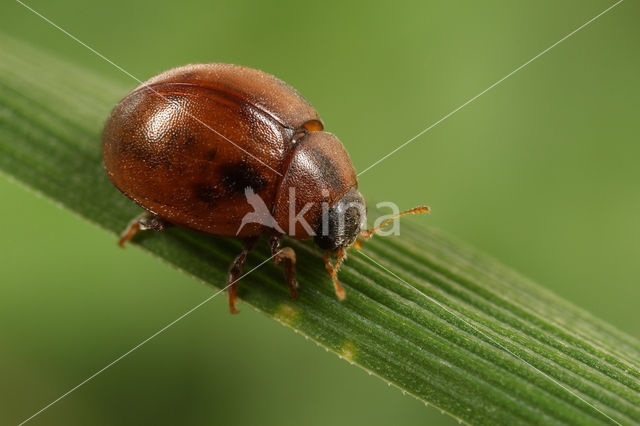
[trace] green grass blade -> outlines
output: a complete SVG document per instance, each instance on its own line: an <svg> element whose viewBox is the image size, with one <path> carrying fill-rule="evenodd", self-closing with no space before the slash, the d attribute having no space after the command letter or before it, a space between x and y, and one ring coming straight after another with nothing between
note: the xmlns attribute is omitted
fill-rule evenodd
<svg viewBox="0 0 640 426"><path fill-rule="evenodd" d="M402 238L374 238L361 253L353 252L340 273L349 298L342 303L337 301L317 249L311 244L287 240L297 251L301 298L290 301L280 270L269 263L243 279L239 294L244 303L283 323L345 359L419 399L471 424L640 424L640 343L487 257L433 229L426 229L406 222ZM113 187L104 174L100 149L101 128L113 105L136 84L124 87L11 39L0 37L0 169L58 203L113 233L118 233L140 210ZM240 248L238 241L204 236L177 228L161 233L145 233L136 241L142 248L217 289L225 284L227 267ZM248 270L268 257L267 247L263 245L249 256Z"/></svg>

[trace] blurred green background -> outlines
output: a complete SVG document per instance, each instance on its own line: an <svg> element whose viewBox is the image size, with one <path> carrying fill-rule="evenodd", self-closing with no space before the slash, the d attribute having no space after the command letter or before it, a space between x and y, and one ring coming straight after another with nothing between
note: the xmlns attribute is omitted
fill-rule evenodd
<svg viewBox="0 0 640 426"><path fill-rule="evenodd" d="M635 337L639 337L640 145L640 81L640 4L628 0L361 177L361 191L371 199L396 201L402 209L425 203L433 206L433 214L418 220L455 234ZM349 151L356 169L360 171L612 4L606 1L467 1L393 2L383 5L367 2L117 1L103 2L30 0L29 5L142 80L168 68L192 62L229 62L260 68L292 84L321 112L328 130L338 135ZM359 425L457 424L453 420L392 388L246 307L240 316L229 316L225 297L218 297L32 421L36 424L112 424ZM17 424L211 294L211 290L133 248L119 251L113 237L29 192L2 175L0 325L0 424ZM8 0L0 6L0 30L133 88L136 83L17 3Z"/></svg>

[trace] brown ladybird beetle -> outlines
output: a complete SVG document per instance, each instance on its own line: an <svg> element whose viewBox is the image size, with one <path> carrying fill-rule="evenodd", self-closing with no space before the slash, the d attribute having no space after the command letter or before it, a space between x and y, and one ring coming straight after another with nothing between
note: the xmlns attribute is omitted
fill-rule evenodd
<svg viewBox="0 0 640 426"><path fill-rule="evenodd" d="M345 293L337 278L337 271L346 254L346 249L355 243L357 238L368 238L392 219L373 229L365 230L366 211L364 199L358 190L355 170L343 145L333 134L323 131L323 123L315 109L294 89L275 77L256 69L226 64L198 64L180 67L162 73L137 87L116 105L105 126L102 145L105 168L109 178L118 189L147 211L131 222L119 241L121 247L141 229L161 230L174 225L216 236L243 238L245 247L230 266L227 283L230 311L235 314L237 280L241 275L247 254L264 232L269 233L269 241L275 265L283 264L286 281L292 296L296 298L295 253L291 247L279 248L284 234L300 239L314 238L317 245L326 251L324 260L339 299L344 299ZM418 207L399 215L429 211L427 207ZM337 255L336 264L331 264L331 254Z"/></svg>

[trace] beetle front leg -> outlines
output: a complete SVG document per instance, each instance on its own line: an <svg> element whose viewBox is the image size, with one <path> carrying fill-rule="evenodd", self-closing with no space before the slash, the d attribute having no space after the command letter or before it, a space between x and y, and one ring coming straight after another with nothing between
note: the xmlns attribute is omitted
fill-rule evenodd
<svg viewBox="0 0 640 426"><path fill-rule="evenodd" d="M152 229L152 230L161 231L172 225L171 224L153 213L145 212L133 219L121 235L120 239L118 243L120 246L124 248L126 243L132 239L138 231Z"/></svg>
<svg viewBox="0 0 640 426"><path fill-rule="evenodd" d="M238 281L242 274L247 255L255 246L259 238L260 237L252 237L244 240L244 245L243 249L230 266L228 276L228 278L226 286L228 294L228 299L230 311L233 315L240 312L235 308L235 303L237 299L237 295Z"/></svg>
<svg viewBox="0 0 640 426"><path fill-rule="evenodd" d="M278 234L273 234L270 238L269 242L270 244L272 256L274 256L274 262L277 267L284 262L284 269L285 279L290 292L290 297L293 299L298 297L297 289L299 285L296 278L296 268L295 270L296 258L295 251L290 247L279 248L282 240L282 236Z"/></svg>

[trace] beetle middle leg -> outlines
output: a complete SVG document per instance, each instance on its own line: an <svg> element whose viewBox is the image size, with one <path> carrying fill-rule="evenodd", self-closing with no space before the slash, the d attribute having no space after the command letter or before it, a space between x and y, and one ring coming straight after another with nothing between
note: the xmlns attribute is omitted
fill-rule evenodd
<svg viewBox="0 0 640 426"><path fill-rule="evenodd" d="M295 251L290 247L279 248L282 240L282 235L276 234L272 234L269 239L269 244L271 248L271 253L274 258L275 265L277 266L284 262L284 269L285 279L290 292L290 296L292 299L298 297L297 289L299 285L296 278L296 268L295 270L296 258Z"/></svg>
<svg viewBox="0 0 640 426"><path fill-rule="evenodd" d="M161 231L172 225L171 224L153 213L148 212L144 212L129 222L128 226L121 235L119 242L118 241L119 246L124 248L126 243L130 241L138 231L152 229L152 230Z"/></svg>
<svg viewBox="0 0 640 426"><path fill-rule="evenodd" d="M237 299L237 295L238 281L242 274L247 255L255 246L259 239L259 237L244 238L244 245L243 249L230 266L226 286L228 294L228 299L230 311L233 315L239 312L235 307L235 303Z"/></svg>

